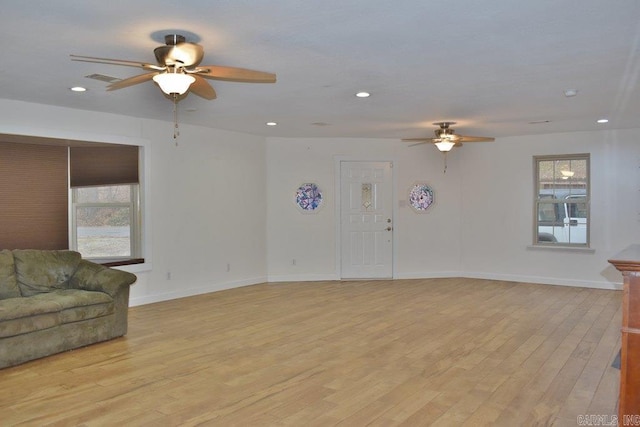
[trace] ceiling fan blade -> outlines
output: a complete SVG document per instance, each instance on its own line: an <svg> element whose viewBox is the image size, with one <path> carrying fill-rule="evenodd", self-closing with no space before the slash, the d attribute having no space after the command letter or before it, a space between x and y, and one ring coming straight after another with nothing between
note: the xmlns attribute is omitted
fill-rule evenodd
<svg viewBox="0 0 640 427"><path fill-rule="evenodd" d="M424 144L427 143L433 143L435 139L431 138L405 138L407 139L402 139L403 142L416 142L413 144L409 144L408 147L411 147Z"/></svg>
<svg viewBox="0 0 640 427"><path fill-rule="evenodd" d="M138 68L158 70L159 71L166 69L166 67L153 64L134 61L115 59L94 57L75 55L70 55L72 61L86 62L93 63L99 63L112 65L125 66L129 66Z"/></svg>
<svg viewBox="0 0 640 427"><path fill-rule="evenodd" d="M205 66L199 66L191 70L185 69L186 72L191 74L196 73L201 76L207 78L226 81L256 83L276 83L276 74L265 72L241 68L222 66L207 65Z"/></svg>
<svg viewBox="0 0 640 427"><path fill-rule="evenodd" d="M110 84L107 88L108 92L109 91L120 89L151 80L154 76L158 74L157 72L151 72L135 76Z"/></svg>
<svg viewBox="0 0 640 427"><path fill-rule="evenodd" d="M459 139L457 140L460 142L490 142L495 141L495 138L491 137L486 137L468 136L458 135Z"/></svg>
<svg viewBox="0 0 640 427"><path fill-rule="evenodd" d="M192 83L190 87L190 91L196 95L208 100L216 99L217 95L213 87L204 79L198 75L194 75L195 79L196 79L194 83Z"/></svg>

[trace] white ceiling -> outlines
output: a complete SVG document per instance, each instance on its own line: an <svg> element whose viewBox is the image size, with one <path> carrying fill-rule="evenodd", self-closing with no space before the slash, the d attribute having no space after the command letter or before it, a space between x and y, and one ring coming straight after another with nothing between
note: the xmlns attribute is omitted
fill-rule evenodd
<svg viewBox="0 0 640 427"><path fill-rule="evenodd" d="M640 0L494 0L488 1L466 0L191 0L182 2L162 0L101 1L85 0L4 0L0 11L0 27L4 36L0 66L0 94L2 98L171 121L173 105L152 81L108 93L105 83L83 77L95 73L124 78L146 72L135 68L70 61L69 54L154 62L153 49L163 43L163 34L178 31L205 48L204 64L235 66L277 73L277 84L246 84L210 80L219 98L210 102L191 94L180 102L180 122L270 136L295 137L354 137L401 138L433 136L432 121L457 121L456 131L461 134L497 137L555 132L639 127L640 103L638 76L640 69ZM80 84L90 90L83 94L72 93L69 88ZM371 98L361 99L353 95L362 89L372 93ZM564 90L577 89L577 97L565 97ZM602 116L611 119L606 125L595 124ZM265 127L266 121L277 121L278 127Z"/></svg>

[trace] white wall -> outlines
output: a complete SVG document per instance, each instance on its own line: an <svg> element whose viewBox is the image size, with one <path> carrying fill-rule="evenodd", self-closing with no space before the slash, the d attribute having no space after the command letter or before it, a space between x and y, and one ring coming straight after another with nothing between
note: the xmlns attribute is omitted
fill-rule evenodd
<svg viewBox="0 0 640 427"><path fill-rule="evenodd" d="M429 145L410 147L398 140L331 138L267 138L182 124L178 148L172 140L172 123L5 100L1 100L0 132L124 143L145 143L149 185L146 203L151 224L148 246L152 263L146 271L136 271L139 281L132 289L132 305L267 281L339 279L336 261L335 178L337 159L364 160L390 160L394 161L396 211L394 221L395 244L394 278L460 276L612 288L620 284L621 276L606 260L629 244L640 242L640 129L501 138L493 143L466 144L448 155L448 172L443 174L443 155ZM532 229L533 155L578 153L591 152L592 214L592 252L530 249ZM300 183L314 181L324 190L325 204L317 214L301 214L294 205L293 194ZM418 181L430 183L436 193L436 203L428 214L417 214L406 205L408 187Z"/></svg>
<svg viewBox="0 0 640 427"><path fill-rule="evenodd" d="M338 159L353 160L394 160L396 216L393 221L396 244L394 277L401 278L452 275L460 270L460 201L459 192L460 182L459 157L449 155L449 170L443 174L444 156L429 145L409 147L397 140L333 138L267 138L267 197L268 201L267 218L267 252L269 279L274 281L326 279L339 280L339 268L336 261L336 171ZM325 203L316 214L303 214L294 205L295 190L303 182L315 182L323 190ZM416 182L427 182L435 189L436 203L430 213L418 214L406 205L409 186ZM296 265L292 265L292 259L296 259Z"/></svg>
<svg viewBox="0 0 640 427"><path fill-rule="evenodd" d="M145 203L151 227L146 243L150 261L143 267L126 267L136 273L139 281L131 288L131 304L136 305L266 281L266 209L265 178L266 172L264 138L255 136L192 126L182 125L178 147L174 145L172 123L5 100L0 100L0 133L9 133L122 143L144 143L148 187ZM169 271L172 279L166 279Z"/></svg>
<svg viewBox="0 0 640 427"><path fill-rule="evenodd" d="M153 227L152 236L153 270L148 273L148 290L142 292L142 286L132 288L132 303L141 303L207 292L266 281L266 198L264 177L266 173L264 139L260 137L199 127L181 125L181 133L177 148L171 140L171 124L146 121L143 125L143 134L152 141L149 208ZM166 278L170 271L171 279Z"/></svg>
<svg viewBox="0 0 640 427"><path fill-rule="evenodd" d="M606 261L629 244L640 243L640 129L617 131L581 132L502 138L491 144L468 144L464 146L462 186L461 190L464 215L462 230L463 270L466 276L555 284L567 284L592 287L613 288L622 281L622 276ZM532 159L533 155L566 154L591 153L591 251L578 251L530 248L532 240L533 194L533 172Z"/></svg>
<svg viewBox="0 0 640 427"><path fill-rule="evenodd" d="M336 158L394 160L396 177L395 196L397 211L394 220L396 242L394 278L458 276L618 289L623 278L606 260L629 244L640 241L640 129L621 131L582 132L503 138L493 143L466 144L448 155L448 170L443 174L443 155L429 145L410 147L396 140L332 139L311 138L305 139L267 138L267 175L268 269L270 281L339 279L339 269L335 261L336 247L335 176ZM532 249L533 185L533 156L537 155L591 153L592 224L591 251ZM319 183L327 198L327 203L316 215L298 213L293 203L294 191L301 182ZM436 203L428 214L417 214L404 204L409 186L417 181L427 181L436 191Z"/></svg>

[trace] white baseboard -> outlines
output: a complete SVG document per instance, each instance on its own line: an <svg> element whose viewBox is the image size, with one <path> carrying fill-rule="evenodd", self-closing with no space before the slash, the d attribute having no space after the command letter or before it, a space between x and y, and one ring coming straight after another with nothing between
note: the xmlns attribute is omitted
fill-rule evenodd
<svg viewBox="0 0 640 427"><path fill-rule="evenodd" d="M622 283L616 283L605 281L591 281L575 279L555 278L536 276L527 276L503 274L470 272L460 273L459 277L516 282L564 286L589 288L611 290L622 290Z"/></svg>
<svg viewBox="0 0 640 427"><path fill-rule="evenodd" d="M266 277L260 277L229 282L216 283L159 294L130 298L130 306L143 305L224 290L263 283L287 282L337 281L341 279L336 273L331 274L308 274L286 275L274 275ZM453 278L457 277L529 283L564 286L580 287L610 290L622 290L622 284L605 281L588 281L576 279L552 278L536 276L529 276L475 272L443 271L441 272L418 272L398 274L394 279L418 279L441 278Z"/></svg>
<svg viewBox="0 0 640 427"><path fill-rule="evenodd" d="M419 279L442 278L447 278L462 277L460 272L456 271L441 271L437 272L419 272L396 274L394 279Z"/></svg>
<svg viewBox="0 0 640 427"><path fill-rule="evenodd" d="M581 287L610 290L622 290L622 283L618 283L606 281L592 281L575 279L553 278L537 276L531 276L503 274L480 272L444 271L442 272L423 272L405 273L397 275L396 279L412 279L435 278L453 278L458 277L505 281L540 284L577 287Z"/></svg>
<svg viewBox="0 0 640 427"><path fill-rule="evenodd" d="M198 295L229 289L258 284L268 282L266 277L255 278L221 283L215 283L192 288L182 289L175 291L158 294L139 297L131 297L129 305L132 306L145 305L147 304Z"/></svg>
<svg viewBox="0 0 640 427"><path fill-rule="evenodd" d="M340 280L339 275L335 274L306 274L284 275L272 275L268 276L268 282L282 282L305 281L335 281Z"/></svg>

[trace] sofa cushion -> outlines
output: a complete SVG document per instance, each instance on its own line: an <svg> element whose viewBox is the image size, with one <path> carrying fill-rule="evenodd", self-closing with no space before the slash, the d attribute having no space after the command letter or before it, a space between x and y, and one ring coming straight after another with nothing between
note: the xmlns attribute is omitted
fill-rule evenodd
<svg viewBox="0 0 640 427"><path fill-rule="evenodd" d="M0 300L0 338L13 336L53 327L59 325L60 321L60 316L59 312L61 308L59 304L49 299L34 300L30 298L19 297Z"/></svg>
<svg viewBox="0 0 640 427"><path fill-rule="evenodd" d="M64 250L58 251L26 250L13 250L15 261L16 271L18 286L23 297L32 296L40 293L53 291L57 289L64 289L68 287L69 278L72 276L81 260L81 255L77 252Z"/></svg>
<svg viewBox="0 0 640 427"><path fill-rule="evenodd" d="M60 311L62 307L52 299L48 299L40 298L41 299L31 298L19 297L2 300L0 300L0 321L16 319L20 319L36 315L48 313L56 313Z"/></svg>
<svg viewBox="0 0 640 427"><path fill-rule="evenodd" d="M100 317L112 314L114 313L114 300L107 293L72 289L67 289L63 290L59 290L46 294L40 294L31 298L50 298L61 306L60 317L61 324L68 323Z"/></svg>
<svg viewBox="0 0 640 427"><path fill-rule="evenodd" d="M20 297L21 295L17 282L15 271L14 257L10 250L5 249L0 251L0 299Z"/></svg>
<svg viewBox="0 0 640 427"><path fill-rule="evenodd" d="M114 303L112 298L105 293L72 289L65 289L39 294L29 297L8 298L0 301L0 338L14 336L57 326L61 324L74 322L106 316L114 313Z"/></svg>

